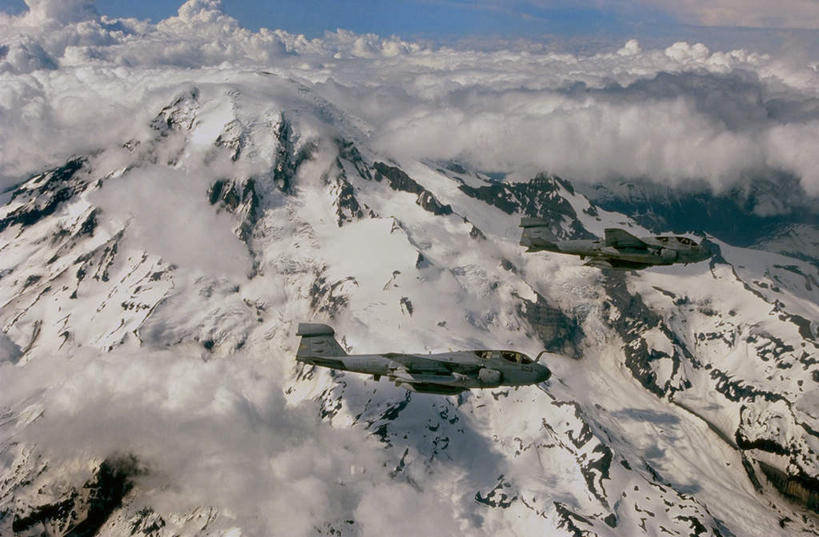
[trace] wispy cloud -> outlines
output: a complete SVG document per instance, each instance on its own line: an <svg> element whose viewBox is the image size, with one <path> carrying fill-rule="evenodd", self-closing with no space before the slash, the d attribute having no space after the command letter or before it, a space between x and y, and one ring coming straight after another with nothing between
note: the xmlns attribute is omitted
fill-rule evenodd
<svg viewBox="0 0 819 537"><path fill-rule="evenodd" d="M692 0L673 1L663 0L642 0L643 4L655 6L677 17L681 22L708 26L735 27L780 28L819 29L819 3L814 0L786 0L782 2L772 3L761 0L718 0L714 1Z"/></svg>
<svg viewBox="0 0 819 537"><path fill-rule="evenodd" d="M666 14L679 23L706 26L734 27L819 29L819 4L814 0L788 0L774 4L760 0L743 1L739 0L684 0L680 1L658 0L639 0L635 2L620 0L583 0L575 2L560 0L519 0L515 2L499 2L492 0L480 0L476 2L440 2L453 7L502 12L508 15L533 16L533 12L542 14L536 18L548 19L548 14L560 10L592 10L624 17L636 24L646 16L646 10L650 8Z"/></svg>
<svg viewBox="0 0 819 537"><path fill-rule="evenodd" d="M38 444L54 465L86 464L88 459L102 459L113 453L135 453L150 472L141 480L143 501L159 512L187 512L198 507L216 505L227 510L214 527L230 527L231 519L250 535L277 533L300 536L312 535L325 524L341 525L355 508L356 522L362 526L362 535L377 535L395 514L384 510L385 501L405 512L410 504L426 514L421 525L454 535L459 529L445 499L429 488L423 493L407 485L392 483L387 472L379 471L386 462L386 453L376 439L363 437L352 431L319 426L317 403L290 406L282 395L281 380L269 371L260 372L239 356L205 363L169 352L142 351L137 353L119 352L103 356L85 353L64 364L58 359L29 364L26 368L8 368L3 371L3 393L0 404L24 400L45 385L51 385L41 402L48 410L48 417L33 423L19 439ZM56 367L75 373L66 378L53 375ZM417 523L405 517L406 523Z"/></svg>

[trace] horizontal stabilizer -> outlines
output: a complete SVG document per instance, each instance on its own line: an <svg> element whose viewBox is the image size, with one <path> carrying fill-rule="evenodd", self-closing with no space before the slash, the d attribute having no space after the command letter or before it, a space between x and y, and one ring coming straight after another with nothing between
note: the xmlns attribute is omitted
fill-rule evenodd
<svg viewBox="0 0 819 537"><path fill-rule="evenodd" d="M341 357L347 354L334 338L334 329L328 325L316 323L300 323L297 331L297 335L302 337L298 347L297 356L298 360L334 368L335 366L315 360L316 357Z"/></svg>
<svg viewBox="0 0 819 537"><path fill-rule="evenodd" d="M549 223L543 219L532 217L522 217L520 222L519 227L525 228L532 227L541 227L543 226L548 227Z"/></svg>
<svg viewBox="0 0 819 537"><path fill-rule="evenodd" d="M605 231L605 242L606 246L617 248L646 248L648 245L640 239L624 230L617 228L607 228Z"/></svg>
<svg viewBox="0 0 819 537"><path fill-rule="evenodd" d="M523 229L520 241L520 245L527 247L527 251L534 251L544 250L558 251L557 239L551 230L547 221L538 218L526 217L522 217L519 226L525 229Z"/></svg>
<svg viewBox="0 0 819 537"><path fill-rule="evenodd" d="M334 329L328 325L315 323L300 323L298 327L297 336L307 337L330 336L334 336Z"/></svg>
<svg viewBox="0 0 819 537"><path fill-rule="evenodd" d="M610 269L614 268L612 264L608 261L604 259L597 258L593 258L583 264L585 266L594 267L604 269Z"/></svg>

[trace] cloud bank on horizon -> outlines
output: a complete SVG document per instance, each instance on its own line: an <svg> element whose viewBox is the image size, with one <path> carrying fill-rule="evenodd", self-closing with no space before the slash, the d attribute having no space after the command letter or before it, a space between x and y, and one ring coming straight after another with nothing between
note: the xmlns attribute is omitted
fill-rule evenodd
<svg viewBox="0 0 819 537"><path fill-rule="evenodd" d="M637 40L629 40L619 49L589 55L556 53L523 44L487 51L430 45L401 39L341 30L313 39L279 30L250 31L222 11L219 0L188 0L174 16L154 24L146 21L100 17L91 1L26 0L30 10L18 16L0 14L0 121L0 182L5 187L69 155L94 150L113 140L127 140L183 85L202 79L229 81L240 73L265 71L306 86L353 118L372 147L394 158L457 160L485 170L513 172L544 170L582 181L604 181L620 177L641 178L673 185L703 179L719 190L750 176L783 172L796 175L808 194L819 195L819 64L745 50L712 51L703 45L678 42L664 49L644 50ZM701 3L683 2L678 8L695 13L728 13L728 9L696 9Z"/></svg>
<svg viewBox="0 0 819 537"><path fill-rule="evenodd" d="M569 2L564 0L518 0L500 2L496 0L460 1L437 1L433 0L425 3L457 6L463 9L483 10L522 18L546 20L563 16L568 13L582 18L582 11L596 12L611 19L617 18L634 22L649 23L654 19L665 19L668 23L712 27L811 29L819 29L819 4L813 0L784 0L775 4L761 0L641 0L629 2L621 0L578 0Z"/></svg>
<svg viewBox="0 0 819 537"><path fill-rule="evenodd" d="M707 26L772 28L792 28L815 29L819 28L819 3L812 0L786 0L782 2L773 3L762 0L717 0L713 1L693 0L640 0L642 4L655 6L669 13L682 22Z"/></svg>

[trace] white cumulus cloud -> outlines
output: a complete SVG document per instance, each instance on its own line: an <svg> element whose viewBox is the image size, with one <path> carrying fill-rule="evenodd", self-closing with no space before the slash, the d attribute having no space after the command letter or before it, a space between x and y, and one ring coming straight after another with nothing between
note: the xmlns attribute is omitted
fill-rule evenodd
<svg viewBox="0 0 819 537"><path fill-rule="evenodd" d="M544 169L578 180L599 181L625 176L672 183L704 179L719 188L741 180L747 173L774 170L798 175L809 194L819 194L815 151L819 74L810 63L743 50L712 50L699 43L678 42L664 49L647 49L631 39L618 49L594 54L558 54L527 46L490 51L428 46L399 39L339 30L316 40L272 29L248 30L222 11L217 0L191 0L181 5L176 15L158 23L99 18L89 2L31 2L29 13L0 20L3 31L0 100L0 175L6 185L73 152L88 152L114 139L126 139L135 124L122 118L150 116L160 105L155 95L167 95L175 84L204 77L229 81L233 73L263 71L299 82L334 105L370 137L370 144L391 155L427 159L459 159L489 170Z"/></svg>

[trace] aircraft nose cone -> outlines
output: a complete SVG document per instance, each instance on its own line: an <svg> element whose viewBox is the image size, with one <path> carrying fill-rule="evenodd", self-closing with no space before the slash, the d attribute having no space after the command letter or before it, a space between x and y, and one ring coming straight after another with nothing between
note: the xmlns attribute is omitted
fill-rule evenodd
<svg viewBox="0 0 819 537"><path fill-rule="evenodd" d="M551 376L551 372L548 368L544 366L540 366L540 368L538 372L537 381L538 382L542 382L548 380Z"/></svg>
<svg viewBox="0 0 819 537"><path fill-rule="evenodd" d="M700 250L700 254L701 260L705 260L710 258L714 253L707 241L703 241L699 248Z"/></svg>

